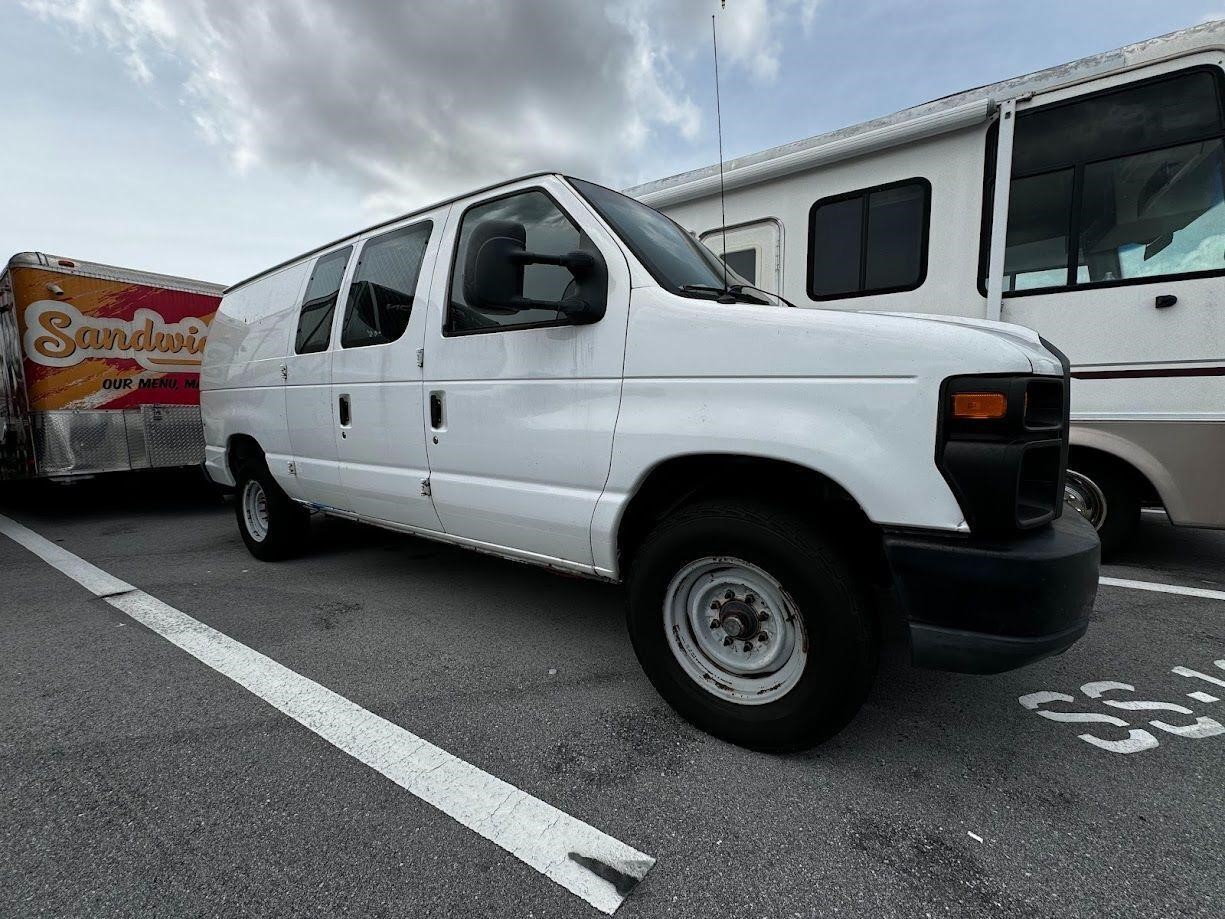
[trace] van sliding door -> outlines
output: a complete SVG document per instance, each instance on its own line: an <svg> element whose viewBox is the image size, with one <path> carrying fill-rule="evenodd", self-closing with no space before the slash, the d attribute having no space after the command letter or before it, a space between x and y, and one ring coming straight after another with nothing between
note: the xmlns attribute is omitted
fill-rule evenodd
<svg viewBox="0 0 1225 919"><path fill-rule="evenodd" d="M338 344L332 355L332 404L335 411L340 480L355 513L363 517L436 532L443 529L423 482L428 479L422 372L417 353L423 348L430 279L446 209L363 241L339 313Z"/></svg>
<svg viewBox="0 0 1225 919"><path fill-rule="evenodd" d="M350 510L350 503L340 484L335 422L331 392L333 328L337 301L353 247L347 246L321 255L313 265L300 306L295 337L285 365L285 403L288 431L300 497L313 503L344 512Z"/></svg>

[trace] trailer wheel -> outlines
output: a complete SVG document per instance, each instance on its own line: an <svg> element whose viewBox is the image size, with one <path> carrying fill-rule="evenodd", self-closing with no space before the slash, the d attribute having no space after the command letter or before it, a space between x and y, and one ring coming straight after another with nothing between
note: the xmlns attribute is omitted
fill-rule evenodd
<svg viewBox="0 0 1225 919"><path fill-rule="evenodd" d="M235 506L237 522L243 540L251 554L263 561L276 561L298 554L304 545L309 525L309 512L291 500L277 484L263 461L251 459L246 462L238 469Z"/></svg>
<svg viewBox="0 0 1225 919"><path fill-rule="evenodd" d="M692 504L659 524L636 554L629 580L629 631L638 658L655 687L680 715L709 733L747 747L772 751L808 748L835 734L853 718L868 693L875 673L877 652L874 622L861 580L833 544L808 524L762 503L726 500Z"/></svg>

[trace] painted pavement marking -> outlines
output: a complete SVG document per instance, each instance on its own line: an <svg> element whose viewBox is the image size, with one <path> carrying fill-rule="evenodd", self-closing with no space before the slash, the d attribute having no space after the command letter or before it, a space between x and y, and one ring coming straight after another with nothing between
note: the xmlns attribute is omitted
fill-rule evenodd
<svg viewBox="0 0 1225 919"><path fill-rule="evenodd" d="M0 531L106 602L238 684L331 743L607 914L613 914L655 862L653 858L478 768L102 570L1 514Z"/></svg>

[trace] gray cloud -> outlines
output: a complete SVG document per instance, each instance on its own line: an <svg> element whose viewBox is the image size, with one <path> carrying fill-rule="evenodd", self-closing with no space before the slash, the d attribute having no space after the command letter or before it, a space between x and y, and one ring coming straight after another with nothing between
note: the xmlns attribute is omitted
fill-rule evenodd
<svg viewBox="0 0 1225 919"><path fill-rule="evenodd" d="M394 210L480 183L538 169L565 169L615 182L636 178L653 140L695 139L702 127L700 112L681 74L695 54L709 54L709 14L720 6L715 0L621 0L604 4L564 0L405 2L382 0L282 0L258 5L247 0L23 0L28 9L108 45L124 57L138 83L185 74L183 96L204 136L241 168L260 163L321 167L358 184L375 211ZM781 31L796 21L807 26L818 0L730 0L721 45L728 66L764 83L777 75Z"/></svg>

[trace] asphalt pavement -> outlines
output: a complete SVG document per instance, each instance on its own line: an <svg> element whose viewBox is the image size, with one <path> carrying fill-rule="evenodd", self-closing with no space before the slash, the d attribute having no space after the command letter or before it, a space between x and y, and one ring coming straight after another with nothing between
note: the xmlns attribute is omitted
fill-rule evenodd
<svg viewBox="0 0 1225 919"><path fill-rule="evenodd" d="M1088 635L1065 654L998 677L962 676L911 669L899 644L886 647L876 687L858 718L835 739L808 753L776 757L736 748L690 728L660 700L639 668L626 635L621 589L331 519L313 521L310 553L289 563L260 564L242 547L230 504L191 475L145 475L56 487L9 486L0 490L0 513L166 604L439 748L656 860L616 913L620 917L1218 917L1225 912L1225 686L1225 611L1225 598L1102 586ZM0 537L0 910L3 916L599 916L587 902L89 591L11 539ZM1104 576L1225 592L1225 534L1174 528L1150 513L1132 550Z"/></svg>

